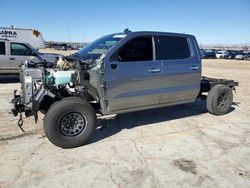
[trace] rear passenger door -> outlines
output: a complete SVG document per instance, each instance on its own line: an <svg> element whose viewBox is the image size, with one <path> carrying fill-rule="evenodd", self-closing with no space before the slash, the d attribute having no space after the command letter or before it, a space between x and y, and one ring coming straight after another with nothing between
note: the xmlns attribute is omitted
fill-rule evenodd
<svg viewBox="0 0 250 188"><path fill-rule="evenodd" d="M8 52L7 49L8 49L7 46L7 42L5 41L0 41L0 72L1 74L8 73L9 65L10 67L9 62Z"/></svg>
<svg viewBox="0 0 250 188"><path fill-rule="evenodd" d="M197 47L195 39L193 38L174 36L162 35L158 35L156 41L156 59L162 61L163 68L162 87L162 94L160 99L160 103L177 103L187 101L194 101L196 98L200 90L201 68L201 64L199 55L197 52Z"/></svg>

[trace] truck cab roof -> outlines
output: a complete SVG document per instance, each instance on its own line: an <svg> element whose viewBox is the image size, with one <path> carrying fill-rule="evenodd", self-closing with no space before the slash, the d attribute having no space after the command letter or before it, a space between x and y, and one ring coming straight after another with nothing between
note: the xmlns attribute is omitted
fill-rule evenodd
<svg viewBox="0 0 250 188"><path fill-rule="evenodd" d="M154 31L131 31L127 33L123 33L123 34L134 35L166 35L171 36L186 37L194 37L193 35L181 33L168 32Z"/></svg>

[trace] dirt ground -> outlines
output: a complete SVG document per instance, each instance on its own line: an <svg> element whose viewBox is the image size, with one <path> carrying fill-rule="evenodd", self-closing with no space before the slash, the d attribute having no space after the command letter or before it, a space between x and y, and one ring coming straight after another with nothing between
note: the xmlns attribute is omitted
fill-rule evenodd
<svg viewBox="0 0 250 188"><path fill-rule="evenodd" d="M240 84L234 97L234 104L229 114L221 116L215 116L207 113L204 102L200 102L172 107L143 111L120 115L118 119L98 120L98 124L101 128L97 129L88 145L73 149L61 149L51 144L44 135L42 121L43 117L41 113L37 124L33 123L33 118L25 119L24 128L26 132L22 133L16 124L18 118L9 114L11 106L9 102L12 96L12 91L20 87L16 78L7 78L1 77L0 92L0 187L113 187L238 187L250 187L250 61L222 60L203 60L203 75L237 80Z"/></svg>

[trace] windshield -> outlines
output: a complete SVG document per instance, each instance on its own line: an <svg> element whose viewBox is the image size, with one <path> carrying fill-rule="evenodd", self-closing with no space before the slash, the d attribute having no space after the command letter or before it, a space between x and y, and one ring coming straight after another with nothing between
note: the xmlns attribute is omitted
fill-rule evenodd
<svg viewBox="0 0 250 188"><path fill-rule="evenodd" d="M79 51L76 55L82 59L85 60L94 59L92 60L98 59L101 55L107 51L119 41L127 35L117 34L111 34L113 35L108 35L100 38L91 43L84 48Z"/></svg>

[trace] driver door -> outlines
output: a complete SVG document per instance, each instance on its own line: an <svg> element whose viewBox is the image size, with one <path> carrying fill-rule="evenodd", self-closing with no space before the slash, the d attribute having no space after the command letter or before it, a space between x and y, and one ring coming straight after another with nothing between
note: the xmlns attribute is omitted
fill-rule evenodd
<svg viewBox="0 0 250 188"><path fill-rule="evenodd" d="M10 45L10 66L14 71L18 71L21 64L27 60L28 61L37 61L37 57L35 56L33 52L26 44L20 43L11 42Z"/></svg>
<svg viewBox="0 0 250 188"><path fill-rule="evenodd" d="M132 39L127 42L114 53L111 59L106 59L105 66L105 77L107 92L108 101L109 113L120 111L127 112L132 111L137 108L143 109L149 106L160 104L159 103L161 91L162 67L161 62L155 60L154 53L154 40L153 36L144 36L142 37L136 37Z"/></svg>

